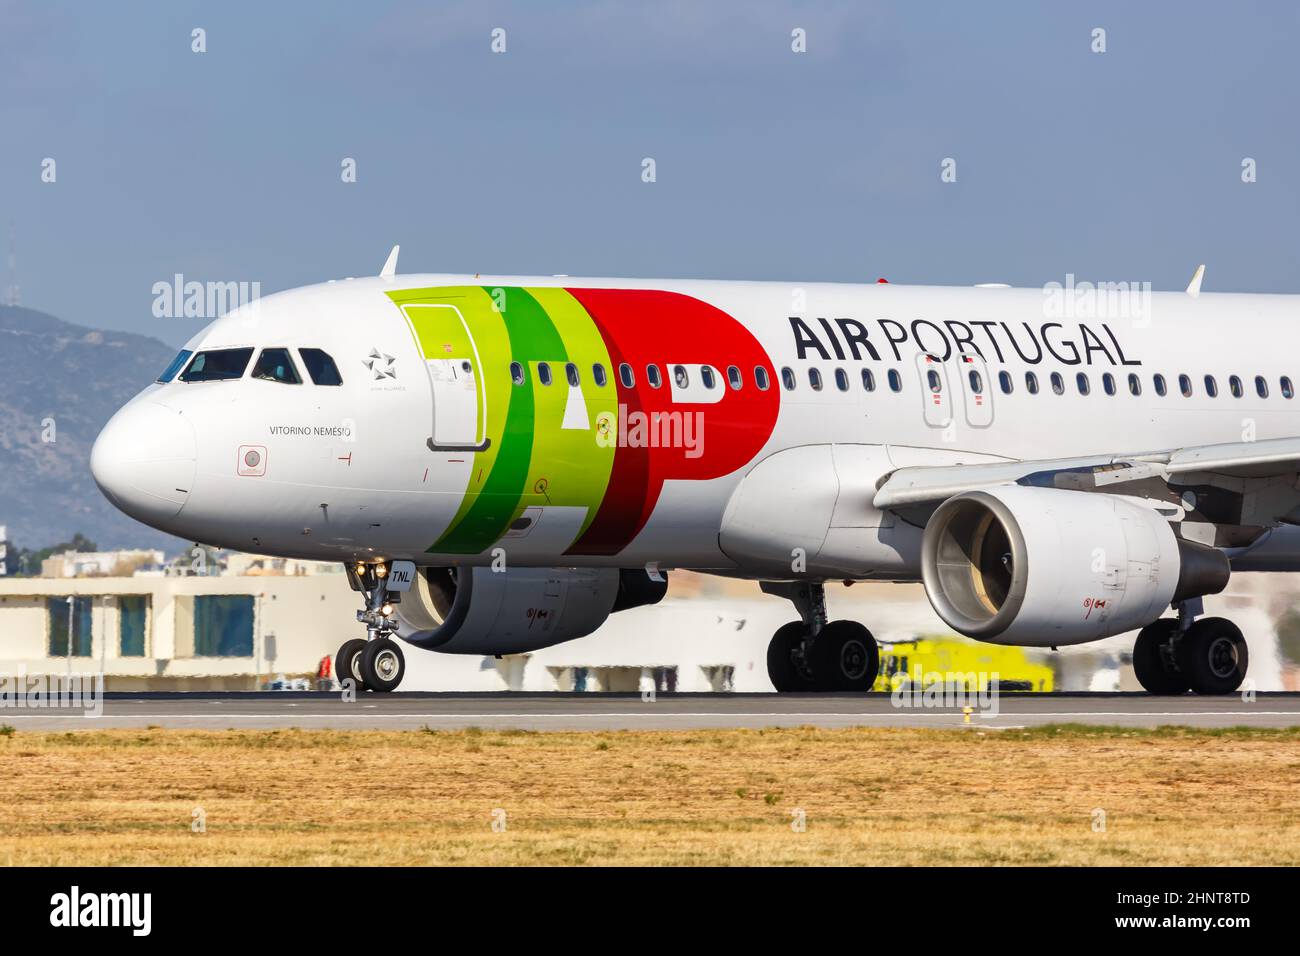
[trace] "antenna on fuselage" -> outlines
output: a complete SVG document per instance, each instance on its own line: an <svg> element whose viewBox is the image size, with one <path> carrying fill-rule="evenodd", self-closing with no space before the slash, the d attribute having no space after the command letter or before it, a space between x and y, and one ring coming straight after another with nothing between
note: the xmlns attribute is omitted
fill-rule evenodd
<svg viewBox="0 0 1300 956"><path fill-rule="evenodd" d="M392 278L395 276L400 249L400 245L395 245L392 249L379 275L382 278Z"/></svg>
<svg viewBox="0 0 1300 956"><path fill-rule="evenodd" d="M1205 264L1201 264L1197 268L1186 290L1187 294L1194 298L1198 297L1200 292L1205 269Z"/></svg>

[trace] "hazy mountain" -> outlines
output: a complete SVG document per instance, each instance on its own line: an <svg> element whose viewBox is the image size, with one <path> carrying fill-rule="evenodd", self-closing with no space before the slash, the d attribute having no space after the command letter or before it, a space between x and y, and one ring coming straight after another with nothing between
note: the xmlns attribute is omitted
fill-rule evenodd
<svg viewBox="0 0 1300 956"><path fill-rule="evenodd" d="M31 309L0 306L0 524L8 527L8 538L14 545L34 549L69 540L79 531L103 548L145 546L175 550L182 542L139 524L111 507L95 485L89 470L89 454L95 438L107 419L126 401L153 380L175 354L175 349L145 336L80 327Z"/></svg>

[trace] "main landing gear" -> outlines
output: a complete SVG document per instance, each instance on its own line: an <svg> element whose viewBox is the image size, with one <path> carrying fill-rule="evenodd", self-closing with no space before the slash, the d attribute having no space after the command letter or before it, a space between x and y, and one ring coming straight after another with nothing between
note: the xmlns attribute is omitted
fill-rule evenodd
<svg viewBox="0 0 1300 956"><path fill-rule="evenodd" d="M1199 694L1228 694L1238 689L1245 677L1249 661L1248 649L1241 631L1230 620L1213 617L1194 619L1200 610L1200 601L1180 604L1178 618L1161 618L1140 631L1133 650L1133 667L1139 683L1150 693L1165 695L1183 694L1190 689Z"/></svg>
<svg viewBox="0 0 1300 956"><path fill-rule="evenodd" d="M761 587L764 592L787 598L794 603L802 620L784 625L776 631L768 647L767 664L770 679L778 692L818 691L866 692L873 686L879 669L879 654L877 644L868 629L853 620L827 621L824 588L822 582L762 582Z"/></svg>
<svg viewBox="0 0 1300 956"><path fill-rule="evenodd" d="M388 567L382 562L369 565L359 563L347 566L347 574L352 588L365 594L366 609L357 612L357 620L366 625L367 637L348 640L340 648L335 657L335 673L338 681L353 680L356 689L390 693L400 685L404 672L404 657L398 643L393 639L398 626L393 606L400 601L401 593L388 591L386 586Z"/></svg>

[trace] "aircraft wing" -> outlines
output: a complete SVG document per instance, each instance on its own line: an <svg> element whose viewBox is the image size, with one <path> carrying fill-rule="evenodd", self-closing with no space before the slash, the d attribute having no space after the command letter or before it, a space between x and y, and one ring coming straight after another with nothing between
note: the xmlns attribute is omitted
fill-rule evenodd
<svg viewBox="0 0 1300 956"><path fill-rule="evenodd" d="M891 511L912 524L923 524L938 505L955 494L992 486L1010 484L1110 493L1141 499L1170 519L1179 521L1199 540L1217 547L1246 547L1268 529L1283 523L1300 524L1300 437L1196 446L1149 453L979 464L902 467L889 474L878 488L872 502L878 509Z"/></svg>

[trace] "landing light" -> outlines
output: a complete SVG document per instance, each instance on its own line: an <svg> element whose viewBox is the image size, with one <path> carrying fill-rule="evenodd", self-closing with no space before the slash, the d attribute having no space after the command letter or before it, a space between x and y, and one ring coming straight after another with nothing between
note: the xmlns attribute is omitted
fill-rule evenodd
<svg viewBox="0 0 1300 956"><path fill-rule="evenodd" d="M379 578L384 578L387 576L388 572L387 566L382 563L376 564L376 573Z"/></svg>
<svg viewBox="0 0 1300 956"><path fill-rule="evenodd" d="M381 614L386 617L391 616L394 609L392 604L385 604L381 609Z"/></svg>

